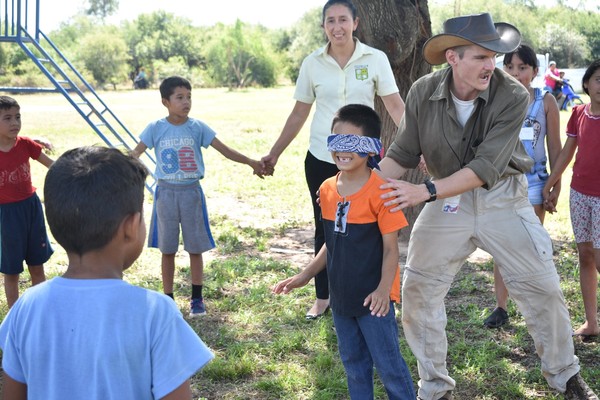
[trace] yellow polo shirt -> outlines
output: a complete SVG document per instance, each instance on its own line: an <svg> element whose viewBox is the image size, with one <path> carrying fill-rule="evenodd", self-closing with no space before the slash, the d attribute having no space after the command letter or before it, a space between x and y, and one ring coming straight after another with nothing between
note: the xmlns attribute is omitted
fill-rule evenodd
<svg viewBox="0 0 600 400"><path fill-rule="evenodd" d="M332 163L331 155L327 150L326 137L331 134L331 125L334 114L343 106L349 104L363 104L374 108L375 95L384 96L399 92L389 61L385 53L362 43L355 38L355 51L346 66L342 69L333 58L327 52L329 44L317 50L305 58L302 64L296 84L294 99L303 103L312 104L316 101L316 107L310 130L309 151L319 160Z"/></svg>

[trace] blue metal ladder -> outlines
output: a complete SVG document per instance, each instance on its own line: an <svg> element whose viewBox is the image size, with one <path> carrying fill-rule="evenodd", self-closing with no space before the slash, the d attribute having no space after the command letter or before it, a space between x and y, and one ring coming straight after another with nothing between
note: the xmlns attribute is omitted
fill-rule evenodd
<svg viewBox="0 0 600 400"><path fill-rule="evenodd" d="M40 0L31 1L25 0L1 0L0 14L0 42L6 42L17 43L21 48L52 83L53 87L44 88L40 87L0 87L0 91L15 92L58 92L62 94L104 142L109 147L123 148L127 151L132 150L139 141L110 109L93 88L43 32L39 28ZM150 175L145 185L152 194L156 185L156 180L154 173L156 162L152 154L146 151L140 158L149 169ZM34 29L34 35L30 34L28 30L30 19L35 14ZM28 13L29 6L34 8L33 13Z"/></svg>

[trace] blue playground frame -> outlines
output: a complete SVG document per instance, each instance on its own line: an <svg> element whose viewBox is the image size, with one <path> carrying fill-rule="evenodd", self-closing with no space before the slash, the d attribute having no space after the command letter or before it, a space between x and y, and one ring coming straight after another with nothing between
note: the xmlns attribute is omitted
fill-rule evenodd
<svg viewBox="0 0 600 400"><path fill-rule="evenodd" d="M21 93L57 92L62 94L108 147L122 147L126 152L137 146L138 140L111 110L94 89L59 50L45 33L40 28L40 0L0 0L0 42L17 44L46 76L52 85L48 87L0 87L0 92ZM156 183L153 172L156 162L151 152L146 152L141 158L148 168L151 174L151 182L146 183L147 189L153 194Z"/></svg>

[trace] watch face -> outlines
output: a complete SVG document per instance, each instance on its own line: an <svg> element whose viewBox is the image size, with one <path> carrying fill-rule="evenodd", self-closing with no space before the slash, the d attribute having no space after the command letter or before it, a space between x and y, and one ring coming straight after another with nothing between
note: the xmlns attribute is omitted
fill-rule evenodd
<svg viewBox="0 0 600 400"><path fill-rule="evenodd" d="M424 182L429 192L432 197L436 195L436 190L435 186L433 182L429 180L427 180Z"/></svg>

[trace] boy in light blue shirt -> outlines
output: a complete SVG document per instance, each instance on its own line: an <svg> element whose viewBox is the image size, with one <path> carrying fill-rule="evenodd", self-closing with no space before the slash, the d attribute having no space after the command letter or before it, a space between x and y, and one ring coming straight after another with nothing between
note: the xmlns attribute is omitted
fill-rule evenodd
<svg viewBox="0 0 600 400"><path fill-rule="evenodd" d="M71 399L124 400L157 399L182 400L191 398L190 377L212 359L213 355L184 319L172 300L157 292L130 285L123 281L123 273L139 256L144 246L146 230L143 214L144 182L148 172L140 161L117 150L100 147L84 147L67 151L53 165L46 176L44 191L47 220L54 238L67 252L69 263L65 274L27 290L11 309L0 327L0 346L3 352L2 367L4 371L3 391L11 399L39 399L58 400Z"/></svg>
<svg viewBox="0 0 600 400"><path fill-rule="evenodd" d="M173 286L175 266L175 256L179 246L180 227L183 239L184 249L189 253L192 288L190 308L190 317L197 317L206 313L202 292L203 286L203 262L202 253L215 247L210 229L204 194L199 182L204 176L205 169L201 149L211 146L230 160L249 165L260 178L263 174L263 169L259 161L251 159L232 149L216 138L216 133L206 124L188 116L192 106L190 82L183 78L173 76L165 79L160 86L162 103L168 110L168 116L157 121L150 123L140 136L140 141L132 153L137 158L147 149L154 149L156 160L156 170L155 175L158 180L147 246L158 248L162 252L161 267L164 293L173 298Z"/></svg>

